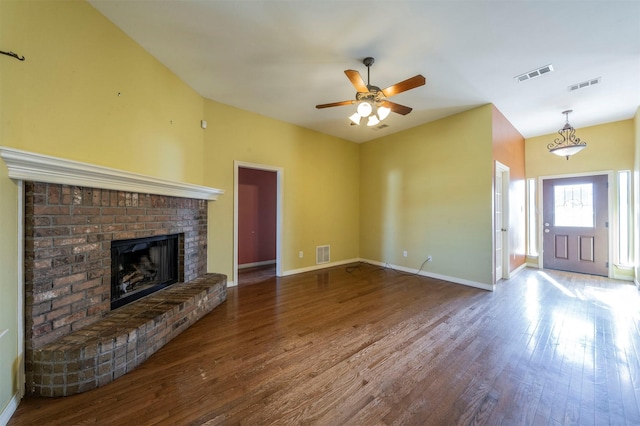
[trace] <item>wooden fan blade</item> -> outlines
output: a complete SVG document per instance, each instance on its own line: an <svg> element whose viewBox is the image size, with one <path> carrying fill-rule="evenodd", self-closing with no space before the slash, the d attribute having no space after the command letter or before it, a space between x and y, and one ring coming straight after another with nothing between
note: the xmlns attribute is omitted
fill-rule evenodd
<svg viewBox="0 0 640 426"><path fill-rule="evenodd" d="M425 84L426 80L424 76L420 75L415 76L384 89L382 91L385 97L390 97L411 89L418 87Z"/></svg>
<svg viewBox="0 0 640 426"><path fill-rule="evenodd" d="M345 73L351 82L354 87L356 88L357 92L367 93L369 90L366 85L364 81L358 71L354 70L344 70Z"/></svg>
<svg viewBox="0 0 640 426"><path fill-rule="evenodd" d="M402 115L406 115L412 111L412 108L392 102L388 101L383 101L381 106L384 106L390 109L394 112Z"/></svg>
<svg viewBox="0 0 640 426"><path fill-rule="evenodd" d="M325 108L338 106L349 105L353 104L357 101L353 100L347 100L349 101L344 101L331 103L325 104L316 105L316 108L320 109Z"/></svg>

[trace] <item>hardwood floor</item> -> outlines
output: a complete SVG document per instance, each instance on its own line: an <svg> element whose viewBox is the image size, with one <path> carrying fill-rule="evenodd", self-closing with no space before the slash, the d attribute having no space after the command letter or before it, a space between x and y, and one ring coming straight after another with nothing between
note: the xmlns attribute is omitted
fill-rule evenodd
<svg viewBox="0 0 640 426"><path fill-rule="evenodd" d="M108 385L83 394L59 399L24 398L9 425L83 424L138 425L165 424L194 425L268 424L371 425L479 425L640 424L640 293L633 284L599 277L544 270L525 270L509 281L501 282L494 293L363 264L251 283L228 289L228 300L156 353L139 368Z"/></svg>
<svg viewBox="0 0 640 426"><path fill-rule="evenodd" d="M275 263L271 265L261 266L242 269L238 270L238 285L241 286L254 284L263 282L267 280L275 278L276 272L276 268Z"/></svg>

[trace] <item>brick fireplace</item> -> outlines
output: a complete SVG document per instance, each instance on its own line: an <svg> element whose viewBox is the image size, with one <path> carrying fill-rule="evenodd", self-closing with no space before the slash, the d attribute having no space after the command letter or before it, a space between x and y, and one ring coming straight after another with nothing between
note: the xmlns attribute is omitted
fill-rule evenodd
<svg viewBox="0 0 640 426"><path fill-rule="evenodd" d="M25 182L25 326L27 363L31 351L98 320L110 311L111 285L111 241L171 234L180 234L178 281L186 282L206 273L207 229L207 202L202 200L42 183Z"/></svg>
<svg viewBox="0 0 640 426"><path fill-rule="evenodd" d="M226 299L226 276L207 273L207 204L223 192L214 188L171 182L113 169L0 147L0 155L7 165L10 178L19 182L23 199L24 268L23 277L24 319L25 374L28 393L46 396L64 396L101 386L128 372L202 316ZM152 239L170 235L177 236L178 278L176 283L115 310L111 307L111 242L137 238Z"/></svg>

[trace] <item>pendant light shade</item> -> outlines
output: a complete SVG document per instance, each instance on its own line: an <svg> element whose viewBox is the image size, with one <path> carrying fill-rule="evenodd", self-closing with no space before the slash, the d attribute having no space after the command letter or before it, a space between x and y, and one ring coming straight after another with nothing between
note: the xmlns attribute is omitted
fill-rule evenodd
<svg viewBox="0 0 640 426"><path fill-rule="evenodd" d="M551 143L547 145L549 152L559 156L564 156L568 160L570 156L575 154L586 148L587 144L579 138L575 136L575 130L569 123L568 116L573 110L567 110L562 112L566 117L566 124L557 132L560 136Z"/></svg>

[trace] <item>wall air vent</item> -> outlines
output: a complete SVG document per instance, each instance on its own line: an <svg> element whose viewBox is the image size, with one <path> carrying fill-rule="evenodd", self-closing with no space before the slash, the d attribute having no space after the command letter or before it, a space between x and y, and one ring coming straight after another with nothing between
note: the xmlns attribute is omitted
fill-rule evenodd
<svg viewBox="0 0 640 426"><path fill-rule="evenodd" d="M553 66L550 64L539 68L519 75L514 77L517 82L521 82L535 78L540 76L554 71Z"/></svg>
<svg viewBox="0 0 640 426"><path fill-rule="evenodd" d="M586 81L568 86L568 90L570 91L574 91L580 89L588 87L601 83L601 77L596 78L592 79Z"/></svg>
<svg viewBox="0 0 640 426"><path fill-rule="evenodd" d="M324 246L317 246L316 249L316 264L320 264L329 263L330 261L330 248L329 244Z"/></svg>

